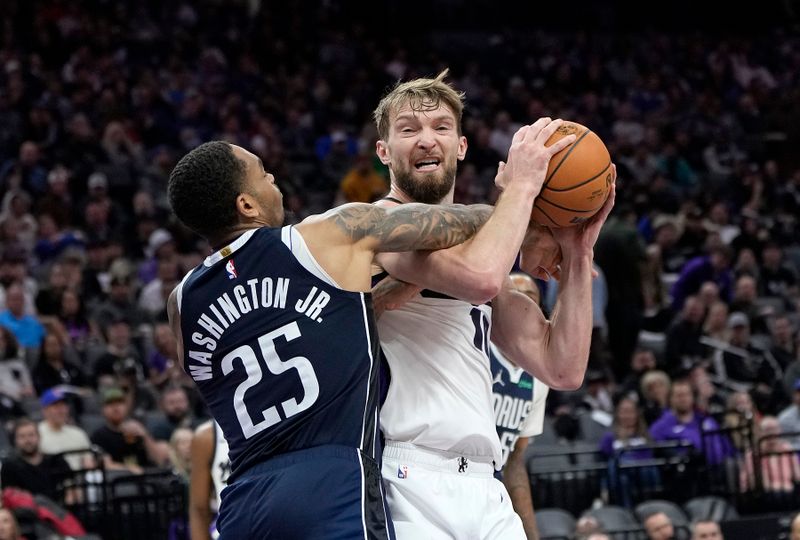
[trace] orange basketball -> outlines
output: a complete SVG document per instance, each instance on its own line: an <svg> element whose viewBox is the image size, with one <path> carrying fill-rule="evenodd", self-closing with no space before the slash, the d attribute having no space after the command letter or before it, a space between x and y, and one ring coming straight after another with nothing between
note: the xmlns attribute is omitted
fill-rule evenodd
<svg viewBox="0 0 800 540"><path fill-rule="evenodd" d="M589 219L603 206L609 194L612 181L611 159L608 150L600 138L593 132L581 124L565 121L546 143L547 147L569 134L576 134L576 141L553 156L549 164L546 180L539 195L535 200L531 216L533 221L551 227L567 227L576 225Z"/></svg>

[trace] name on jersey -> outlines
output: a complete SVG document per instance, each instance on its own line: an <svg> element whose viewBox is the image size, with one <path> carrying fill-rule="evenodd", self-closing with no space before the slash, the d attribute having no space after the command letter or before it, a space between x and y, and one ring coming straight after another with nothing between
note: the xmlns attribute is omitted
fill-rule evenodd
<svg viewBox="0 0 800 540"><path fill-rule="evenodd" d="M497 427L509 429L518 429L522 422L528 415L532 408L532 400L528 400L498 393L493 393L493 405L495 417L495 423Z"/></svg>
<svg viewBox="0 0 800 540"><path fill-rule="evenodd" d="M187 356L195 364L189 364L190 374L195 381L207 380L211 379L211 357L225 331L244 316L263 309L287 309L287 300L291 293L291 278L267 278L251 279L244 284L239 284L216 298L200 316L196 322L202 331L193 332L190 339L190 348ZM323 321L322 312L332 298L328 293L313 286L304 298L298 300L293 306L288 307L319 323Z"/></svg>

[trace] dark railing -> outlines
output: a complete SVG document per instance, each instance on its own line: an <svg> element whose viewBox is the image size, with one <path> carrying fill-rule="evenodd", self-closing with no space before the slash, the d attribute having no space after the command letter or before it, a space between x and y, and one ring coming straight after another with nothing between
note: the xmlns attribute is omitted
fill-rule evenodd
<svg viewBox="0 0 800 540"><path fill-rule="evenodd" d="M104 468L101 451L95 448L91 450L74 451L60 454L65 457L77 457L83 467L63 473L57 480L57 503L73 513L81 522L87 530L104 538L124 540L130 539L155 540L188 540L188 500L187 485L182 478L168 470L158 470L137 475L119 471L109 471Z"/></svg>

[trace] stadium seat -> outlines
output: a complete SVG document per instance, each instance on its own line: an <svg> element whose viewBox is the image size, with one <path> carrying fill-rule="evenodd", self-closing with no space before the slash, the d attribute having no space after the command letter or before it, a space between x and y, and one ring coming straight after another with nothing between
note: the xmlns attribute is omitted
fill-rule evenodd
<svg viewBox="0 0 800 540"><path fill-rule="evenodd" d="M578 419L581 433L580 440L591 443L597 446L608 428L593 419L590 414L579 414Z"/></svg>
<svg viewBox="0 0 800 540"><path fill-rule="evenodd" d="M739 517L737 510L726 500L717 496L702 496L691 499L684 504L684 509L690 520L705 519L721 522L726 520L735 519Z"/></svg>
<svg viewBox="0 0 800 540"><path fill-rule="evenodd" d="M565 539L572 538L575 528L576 520L570 513L564 510L556 508L539 509L535 513L537 524L541 538L546 539L564 538Z"/></svg>
<svg viewBox="0 0 800 540"><path fill-rule="evenodd" d="M689 525L689 520L684 510L674 503L670 501L662 500L650 500L639 504L634 510L634 514L639 520L643 524L646 518L651 515L657 513L662 512L667 515L672 522L674 526L685 526Z"/></svg>
<svg viewBox="0 0 800 540"><path fill-rule="evenodd" d="M618 506L606 506L589 510L583 514L595 518L604 530L609 533L617 531L628 531L641 528L640 524L628 509Z"/></svg>

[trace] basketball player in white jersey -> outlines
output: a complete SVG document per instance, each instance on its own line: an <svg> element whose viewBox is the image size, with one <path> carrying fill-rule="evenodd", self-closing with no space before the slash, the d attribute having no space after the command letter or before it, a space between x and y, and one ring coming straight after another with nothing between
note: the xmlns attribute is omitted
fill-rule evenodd
<svg viewBox="0 0 800 540"><path fill-rule="evenodd" d="M484 228L462 245L442 251L379 254L375 261L393 278L419 286L424 290L398 309L384 312L379 321L379 334L392 376L380 421L386 441L382 471L398 539L441 538L525 538L525 533L502 484L492 476L502 457L492 411L492 381L488 357L490 336L515 363L552 388L573 390L581 384L587 364L591 329L591 287L593 247L614 200L614 189L598 215L583 226L546 232L536 227L529 231L527 214L545 179L548 163L556 148L543 145L561 124L544 117L515 135L509 154L515 153L521 141L533 136L538 143L535 170L538 189L515 189L512 196L505 187L507 175L515 170L516 155L499 168L496 182L523 207L519 214L527 217ZM434 79L419 79L397 85L380 103L374 114L380 138L376 153L391 172L391 192L380 204L388 207L413 202L452 202L457 161L464 159L468 144L460 129L463 96L443 81L446 71ZM552 271L553 255L560 248L561 295L551 321L546 320L534 301L511 288L507 277L522 245L522 271L541 276L543 268Z"/></svg>
<svg viewBox="0 0 800 540"><path fill-rule="evenodd" d="M212 420L198 426L192 441L191 458L190 507L189 511L191 538L195 540L210 540L218 537L215 521L215 515L219 508L222 489L227 485L227 478L230 473L230 461L228 455L228 446L218 424Z"/></svg>

